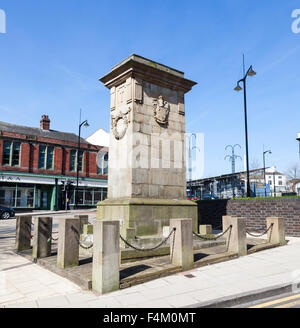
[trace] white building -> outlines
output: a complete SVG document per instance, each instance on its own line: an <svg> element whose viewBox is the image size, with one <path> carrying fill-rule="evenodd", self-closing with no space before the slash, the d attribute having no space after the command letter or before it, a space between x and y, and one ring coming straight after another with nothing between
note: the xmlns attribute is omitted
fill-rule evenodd
<svg viewBox="0 0 300 328"><path fill-rule="evenodd" d="M84 140L94 145L100 146L109 147L109 133L104 130L105 129L100 128L97 130Z"/></svg>
<svg viewBox="0 0 300 328"><path fill-rule="evenodd" d="M280 196L282 192L286 192L287 177L286 176L284 173L281 173L277 171L275 166L268 168L265 171L265 177L266 183L270 185L270 190L273 196L275 190L276 196ZM275 189L274 187L275 185Z"/></svg>

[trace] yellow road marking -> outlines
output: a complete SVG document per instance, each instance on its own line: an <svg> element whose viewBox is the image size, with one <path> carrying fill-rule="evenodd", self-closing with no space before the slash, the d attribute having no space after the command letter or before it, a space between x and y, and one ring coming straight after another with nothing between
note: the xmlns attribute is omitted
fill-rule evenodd
<svg viewBox="0 0 300 328"><path fill-rule="evenodd" d="M296 294L298 295L294 295L287 297L283 298L268 302L260 304L253 306L249 307L252 308L260 308L265 307L276 304L291 300L297 299L300 298L300 294Z"/></svg>
<svg viewBox="0 0 300 328"><path fill-rule="evenodd" d="M300 300L292 302L277 306L274 308L289 308L295 305L296 305L300 304Z"/></svg>

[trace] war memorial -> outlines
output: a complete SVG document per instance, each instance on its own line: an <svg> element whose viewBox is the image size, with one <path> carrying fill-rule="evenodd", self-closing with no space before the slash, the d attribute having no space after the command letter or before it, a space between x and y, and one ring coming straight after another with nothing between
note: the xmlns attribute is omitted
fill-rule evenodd
<svg viewBox="0 0 300 328"><path fill-rule="evenodd" d="M223 222L217 234L208 226L198 226L197 204L186 199L185 132L185 107L184 96L197 83L186 79L183 72L155 62L137 55L131 55L113 68L99 80L110 90L110 119L111 123L108 172L108 199L98 203L96 220L91 224L87 215L70 216L66 213L59 218L58 231L53 231L53 218L49 215L45 216L21 215L16 218L16 249L17 253L28 258L52 271L73 281L85 289L92 289L96 292L102 294L182 271L227 260L269 248L285 245L285 235L284 218L274 217L265 218L265 230L253 232L247 229L245 217L223 216Z"/></svg>

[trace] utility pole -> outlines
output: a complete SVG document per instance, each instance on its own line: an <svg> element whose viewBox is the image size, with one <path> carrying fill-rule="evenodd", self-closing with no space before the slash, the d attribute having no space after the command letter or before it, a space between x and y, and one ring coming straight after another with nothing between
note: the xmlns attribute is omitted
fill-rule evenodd
<svg viewBox="0 0 300 328"><path fill-rule="evenodd" d="M233 198L235 198L235 175L234 177L235 171L235 162L238 158L242 160L242 157L238 155L236 155L234 149L238 146L241 150L241 146L238 144L233 145L235 146L229 145L228 144L225 148L225 150L226 150L231 147L232 153L231 155L226 155L224 159L226 160L228 157L231 162L232 168L232 172L233 176L231 182L232 187L233 191Z"/></svg>

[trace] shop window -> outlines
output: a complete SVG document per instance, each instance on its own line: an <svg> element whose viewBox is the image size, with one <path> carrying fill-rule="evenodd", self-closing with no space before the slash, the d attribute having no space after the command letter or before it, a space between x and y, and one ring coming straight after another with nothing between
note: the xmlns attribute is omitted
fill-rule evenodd
<svg viewBox="0 0 300 328"><path fill-rule="evenodd" d="M102 201L102 191L94 191L94 204L96 204L101 201Z"/></svg>
<svg viewBox="0 0 300 328"><path fill-rule="evenodd" d="M70 171L77 171L77 150L71 150L70 155ZM81 150L79 153L78 160L79 164L78 167L80 172L84 171L83 170L83 153Z"/></svg>
<svg viewBox="0 0 300 328"><path fill-rule="evenodd" d="M92 205L93 203L93 190L86 190L85 193L85 204L88 205Z"/></svg>
<svg viewBox="0 0 300 328"><path fill-rule="evenodd" d="M42 192L41 203L41 208L47 208L48 206L48 193L46 192Z"/></svg>
<svg viewBox="0 0 300 328"><path fill-rule="evenodd" d="M108 174L108 154L107 152L104 156L100 157L97 163L97 174L106 175Z"/></svg>
<svg viewBox="0 0 300 328"><path fill-rule="evenodd" d="M3 153L2 163L3 165L12 166L19 166L20 164L20 148L21 144L18 142L6 142L8 141L4 142Z"/></svg>
<svg viewBox="0 0 300 328"><path fill-rule="evenodd" d="M49 146L40 145L39 148L39 169L46 169L50 170L53 169L53 160L54 148Z"/></svg>

